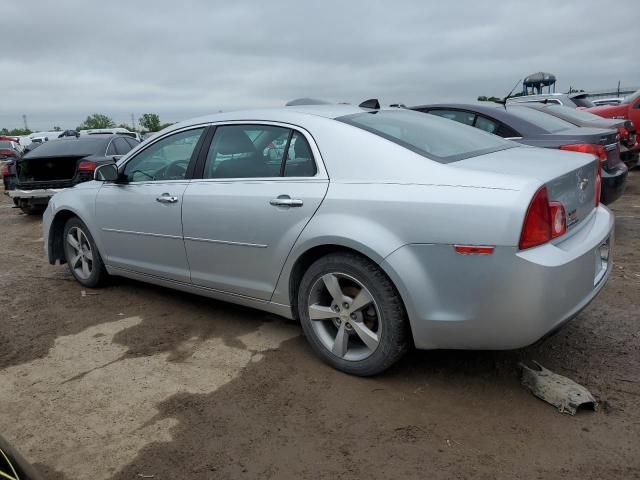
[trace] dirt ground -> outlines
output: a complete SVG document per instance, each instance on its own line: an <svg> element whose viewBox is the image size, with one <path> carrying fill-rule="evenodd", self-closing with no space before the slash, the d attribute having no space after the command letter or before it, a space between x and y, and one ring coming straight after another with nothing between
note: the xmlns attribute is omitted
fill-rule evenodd
<svg viewBox="0 0 640 480"><path fill-rule="evenodd" d="M107 288L83 293L64 266L49 266L43 256L41 218L22 215L3 195L0 201L0 431L49 479L162 479L291 478L300 479L379 478L640 479L640 185L640 171L633 171L626 195L612 206L617 216L614 272L602 294L577 318L555 336L526 349L511 352L415 351L384 375L369 379L353 378L330 369L313 356L296 324L256 311L131 281L119 280ZM564 416L526 391L519 383L518 362L534 360L587 386L600 402L599 412L582 411L576 417Z"/></svg>

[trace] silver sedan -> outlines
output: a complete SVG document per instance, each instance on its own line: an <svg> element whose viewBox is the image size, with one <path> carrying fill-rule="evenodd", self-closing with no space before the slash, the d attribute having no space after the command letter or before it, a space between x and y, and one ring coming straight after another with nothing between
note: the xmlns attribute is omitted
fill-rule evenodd
<svg viewBox="0 0 640 480"><path fill-rule="evenodd" d="M376 375L397 361L412 344L421 349L512 349L530 344L577 315L601 290L611 269L613 214L599 203L600 163L595 156L526 147L448 120L402 109L367 109L344 105L322 105L217 114L177 124L139 145L116 164L99 166L92 180L53 196L44 215L44 243L50 263L67 263L72 275L85 287L97 287L109 276L122 276L261 309L299 320L313 350L330 365L354 375Z"/></svg>

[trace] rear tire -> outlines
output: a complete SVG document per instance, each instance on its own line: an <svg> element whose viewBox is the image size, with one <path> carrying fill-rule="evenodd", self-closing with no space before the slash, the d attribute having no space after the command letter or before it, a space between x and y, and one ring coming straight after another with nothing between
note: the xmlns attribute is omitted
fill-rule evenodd
<svg viewBox="0 0 640 480"><path fill-rule="evenodd" d="M303 275L297 297L298 312L304 332L312 348L326 363L346 373L361 376L371 376L382 372L399 360L409 349L409 330L404 307L400 296L391 281L377 265L360 255L345 252L326 255L314 262Z"/></svg>
<svg viewBox="0 0 640 480"><path fill-rule="evenodd" d="M78 217L73 217L66 222L63 233L63 242L66 262L72 275L82 285L89 288L95 288L105 283L108 275L94 240L85 224Z"/></svg>

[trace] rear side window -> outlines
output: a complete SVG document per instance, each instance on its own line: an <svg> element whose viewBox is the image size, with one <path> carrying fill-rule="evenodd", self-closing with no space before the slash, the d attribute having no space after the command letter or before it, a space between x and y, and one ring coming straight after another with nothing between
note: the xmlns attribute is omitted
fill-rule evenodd
<svg viewBox="0 0 640 480"><path fill-rule="evenodd" d="M485 117L478 116L476 120L475 127L487 132L494 134L498 131L499 125L495 122Z"/></svg>
<svg viewBox="0 0 640 480"><path fill-rule="evenodd" d="M542 129L550 133L557 132L575 127L574 125L561 119L546 113L530 108L523 106L511 106L508 110L509 113L537 126Z"/></svg>
<svg viewBox="0 0 640 480"><path fill-rule="evenodd" d="M115 148L118 155L123 155L127 153L131 150L131 147L127 141L123 138L116 138L112 144L115 144Z"/></svg>
<svg viewBox="0 0 640 480"><path fill-rule="evenodd" d="M428 113L459 122L471 126L474 122L475 114L470 112L451 110L441 110L437 109L428 111Z"/></svg>
<svg viewBox="0 0 640 480"><path fill-rule="evenodd" d="M217 128L208 153L202 178L264 178L285 176L290 177L308 177L313 176L317 173L316 166L311 150L304 136L299 132L283 127L264 125L228 125Z"/></svg>
<svg viewBox="0 0 640 480"><path fill-rule="evenodd" d="M308 142L302 134L298 132L294 132L291 138L285 165L284 172L284 177L311 177L316 175L317 171L316 165Z"/></svg>
<svg viewBox="0 0 640 480"><path fill-rule="evenodd" d="M472 127L449 121L434 115L426 114L408 110L380 110L380 111L361 113L336 118L336 120L352 125L384 138L430 159L443 163L448 163L509 148L515 148L516 144Z"/></svg>

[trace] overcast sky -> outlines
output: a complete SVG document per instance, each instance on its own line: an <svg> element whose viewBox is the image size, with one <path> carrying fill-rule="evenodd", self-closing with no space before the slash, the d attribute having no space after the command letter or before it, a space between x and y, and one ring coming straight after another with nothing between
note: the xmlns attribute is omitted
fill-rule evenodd
<svg viewBox="0 0 640 480"><path fill-rule="evenodd" d="M603 0L509 1L496 0L410 1L315 1L307 0L231 1L99 1L3 0L0 57L0 127L20 127L25 113L32 129L76 127L91 112L105 113L119 123L148 112L158 113L163 121L175 121L210 112L258 106L279 106L291 99L305 96L356 103L375 96L384 104L400 102L408 104L474 99L479 95L505 95L517 80L540 70L554 73L558 77L557 90L566 91L571 86L586 89L614 87L620 79L623 85L640 85L638 5L636 0L618 0L614 3Z"/></svg>

